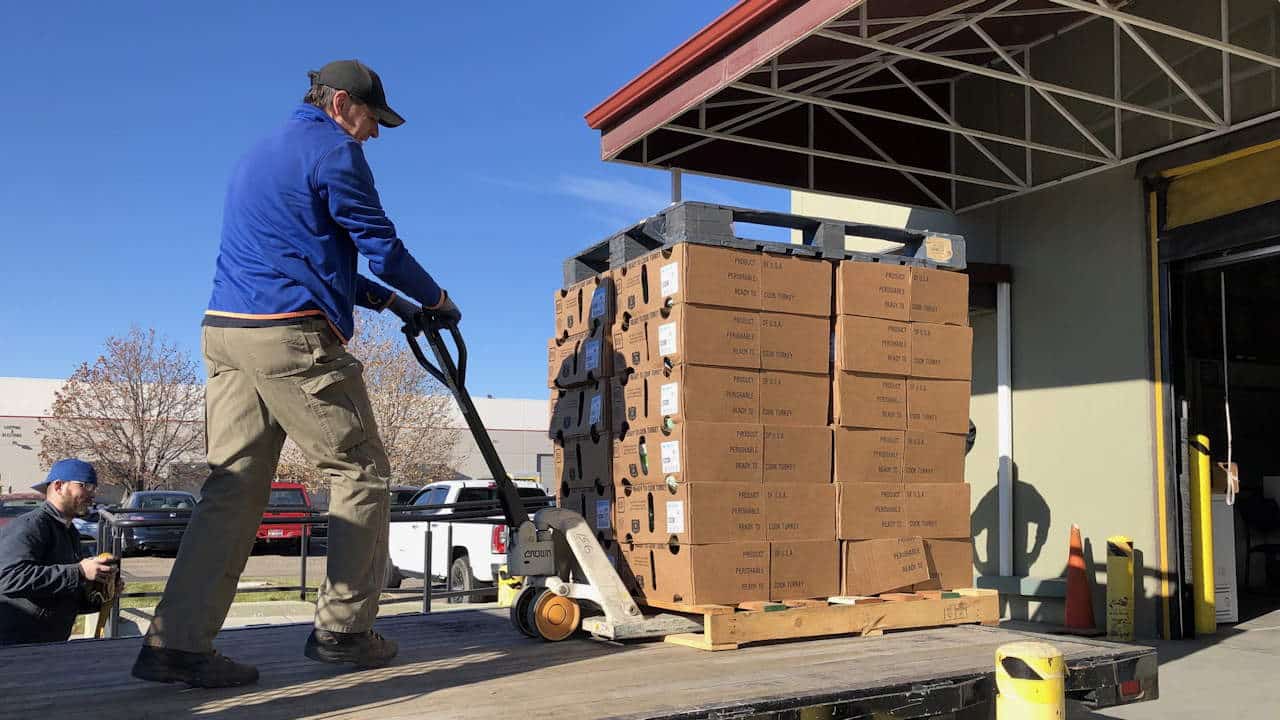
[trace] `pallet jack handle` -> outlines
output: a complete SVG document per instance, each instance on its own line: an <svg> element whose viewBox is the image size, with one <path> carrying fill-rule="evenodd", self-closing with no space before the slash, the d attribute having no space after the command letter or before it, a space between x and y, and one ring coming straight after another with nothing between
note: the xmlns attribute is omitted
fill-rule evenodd
<svg viewBox="0 0 1280 720"><path fill-rule="evenodd" d="M485 462L496 484L498 499L509 527L516 528L530 520L516 487L505 470L500 458L465 386L467 363L467 347L460 331L455 323L447 323L424 312L419 323L406 323L402 330L415 357L420 365L452 392ZM419 333L424 334L439 366L433 364L425 355L417 339ZM442 328L449 331L456 349L456 361L441 333Z"/></svg>

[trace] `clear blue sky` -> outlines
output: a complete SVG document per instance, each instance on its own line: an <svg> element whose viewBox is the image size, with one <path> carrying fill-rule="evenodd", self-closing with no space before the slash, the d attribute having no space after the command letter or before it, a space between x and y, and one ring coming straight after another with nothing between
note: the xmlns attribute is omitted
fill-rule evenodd
<svg viewBox="0 0 1280 720"><path fill-rule="evenodd" d="M199 358L199 319L208 299L226 179L237 158L256 138L284 120L307 87L306 71L331 59L358 57L381 73L392 105L408 122L365 145L384 204L410 250L456 298L465 315L463 328L472 352L471 391L503 397L545 398L545 341L553 333L551 301L566 256L663 207L670 192L666 173L600 162L598 133L587 128L582 114L728 8L731 0L649 0L645 2L478 2L290 3L233 1L213 3L136 2L9 3L0 30L0 66L7 68L0 141L0 376L66 377L79 362L97 357L106 336L126 333L131 324L156 328ZM685 198L785 210L789 199L778 189L686 177Z"/></svg>

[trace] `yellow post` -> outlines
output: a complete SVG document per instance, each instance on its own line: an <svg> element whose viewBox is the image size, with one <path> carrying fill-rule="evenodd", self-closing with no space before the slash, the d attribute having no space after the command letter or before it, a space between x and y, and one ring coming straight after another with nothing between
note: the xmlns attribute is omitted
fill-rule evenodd
<svg viewBox="0 0 1280 720"><path fill-rule="evenodd" d="M1030 641L1010 643L999 647L996 652L996 720L1060 720L1065 718L1065 664L1061 652L1050 644Z"/></svg>
<svg viewBox="0 0 1280 720"><path fill-rule="evenodd" d="M1216 632L1216 621L1213 540L1211 512L1211 487L1209 441L1205 435L1196 435L1190 445L1190 487L1194 608L1195 634L1212 634Z"/></svg>
<svg viewBox="0 0 1280 720"><path fill-rule="evenodd" d="M498 599L498 607L511 607L522 586L523 576L510 576L506 564L499 566L497 579Z"/></svg>
<svg viewBox="0 0 1280 720"><path fill-rule="evenodd" d="M1131 538L1124 536L1113 536L1107 539L1107 588L1106 621L1108 640L1129 641L1134 639L1134 606L1133 602L1134 580L1134 565L1133 546Z"/></svg>

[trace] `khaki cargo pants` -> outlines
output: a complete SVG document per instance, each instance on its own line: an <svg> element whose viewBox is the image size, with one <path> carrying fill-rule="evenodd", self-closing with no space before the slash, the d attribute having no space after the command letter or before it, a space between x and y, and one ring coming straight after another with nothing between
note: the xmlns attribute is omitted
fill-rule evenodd
<svg viewBox="0 0 1280 720"><path fill-rule="evenodd" d="M239 579L255 541L285 438L289 436L330 480L327 575L319 591L315 627L340 632L363 632L372 628L385 575L389 522L389 464L376 426L362 374L362 365L343 348L322 317L295 325L257 328L203 328L202 346L208 377L206 394L207 460L210 469L146 639L147 644L194 652L208 652L231 606Z"/></svg>

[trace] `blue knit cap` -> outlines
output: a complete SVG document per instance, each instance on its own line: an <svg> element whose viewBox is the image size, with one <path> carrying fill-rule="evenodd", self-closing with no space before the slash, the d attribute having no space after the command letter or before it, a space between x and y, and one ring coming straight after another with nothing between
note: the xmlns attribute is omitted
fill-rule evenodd
<svg viewBox="0 0 1280 720"><path fill-rule="evenodd" d="M60 460L53 464L45 480L32 486L35 490L43 492L47 485L57 480L66 481L73 481L97 485L97 479L96 471L90 463L74 458Z"/></svg>

